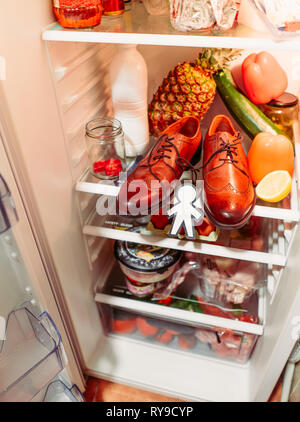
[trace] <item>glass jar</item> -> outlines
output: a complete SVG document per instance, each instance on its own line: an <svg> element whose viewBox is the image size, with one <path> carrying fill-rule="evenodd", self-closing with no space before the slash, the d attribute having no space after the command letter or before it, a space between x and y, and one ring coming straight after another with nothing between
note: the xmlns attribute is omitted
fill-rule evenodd
<svg viewBox="0 0 300 422"><path fill-rule="evenodd" d="M147 11L150 15L163 15L168 16L169 12L169 0L143 0L143 3Z"/></svg>
<svg viewBox="0 0 300 422"><path fill-rule="evenodd" d="M124 0L102 0L103 4L104 11L104 15L119 15L123 13L124 13L125 7Z"/></svg>
<svg viewBox="0 0 300 422"><path fill-rule="evenodd" d="M131 9L131 2L132 4L131 0L124 0L125 8L126 11Z"/></svg>
<svg viewBox="0 0 300 422"><path fill-rule="evenodd" d="M117 179L121 171L125 171L126 167L126 160L125 151L124 136L121 124L117 119L96 119L89 122L86 126L86 141L91 173L96 177L102 179Z"/></svg>
<svg viewBox="0 0 300 422"><path fill-rule="evenodd" d="M293 140L294 136L294 124L298 121L299 115L299 103L298 99L295 95L286 92L282 95L276 99L264 105L259 105L264 114L271 120L285 133Z"/></svg>
<svg viewBox="0 0 300 422"><path fill-rule="evenodd" d="M101 21L102 13L103 9L101 0L87 0L84 2L81 0L53 0L53 9L55 16L57 20L60 25L66 28L82 28L93 27L99 25Z"/></svg>
<svg viewBox="0 0 300 422"><path fill-rule="evenodd" d="M203 30L207 30L213 27L215 23L215 17L213 9L210 0L170 0L170 20L173 27L177 30L182 31Z"/></svg>

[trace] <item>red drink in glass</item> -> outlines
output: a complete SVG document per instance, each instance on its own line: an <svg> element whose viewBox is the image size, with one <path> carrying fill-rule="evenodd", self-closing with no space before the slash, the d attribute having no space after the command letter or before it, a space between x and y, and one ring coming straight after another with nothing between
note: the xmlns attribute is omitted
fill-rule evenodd
<svg viewBox="0 0 300 422"><path fill-rule="evenodd" d="M102 13L103 9L101 0L53 0L53 7L54 13L59 24L64 27L69 28L84 28L91 27L99 25L101 21Z"/></svg>
<svg viewBox="0 0 300 422"><path fill-rule="evenodd" d="M124 1L125 0L103 0L104 14L105 15L118 15L123 13L125 8Z"/></svg>

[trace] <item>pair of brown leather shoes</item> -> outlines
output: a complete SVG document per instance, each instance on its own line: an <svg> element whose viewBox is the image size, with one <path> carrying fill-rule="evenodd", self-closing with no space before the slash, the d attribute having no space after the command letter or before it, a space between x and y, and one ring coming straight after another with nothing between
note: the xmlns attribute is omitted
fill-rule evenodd
<svg viewBox="0 0 300 422"><path fill-rule="evenodd" d="M203 150L203 171L205 198L205 211L209 220L218 227L225 229L236 229L244 226L250 217L254 207L256 198L252 182L249 173L245 154L241 142L241 138L235 130L229 118L219 114L213 120L204 141ZM154 146L137 167L129 176L121 188L119 196L119 207L130 214L139 184L144 188L139 191L139 214L146 214L160 207L164 201L174 188L174 184L170 187L171 182L179 179L185 169L192 168L190 162L200 147L201 141L200 121L193 117L184 117L167 128Z"/></svg>

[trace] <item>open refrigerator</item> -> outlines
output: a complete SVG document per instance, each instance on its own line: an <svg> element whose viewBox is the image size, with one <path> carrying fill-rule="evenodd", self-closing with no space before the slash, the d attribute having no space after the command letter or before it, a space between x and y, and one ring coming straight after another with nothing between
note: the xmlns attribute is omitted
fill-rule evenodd
<svg viewBox="0 0 300 422"><path fill-rule="evenodd" d="M0 171L15 203L18 220L8 229L11 235L4 233L1 247L9 258L11 267L18 272L14 283L1 274L1 314L7 321L7 339L10 326L15 327L21 318L22 335L38 344L48 344L46 356L37 353L36 362L24 362L25 367L16 376L1 377L2 392L15 385L30 391L28 396L20 395L20 400L37 399L57 385L69 397L81 398L78 390L84 391L86 374L187 400L206 401L267 401L297 340L300 330L300 304L298 244L300 240L297 178L298 132L295 128L296 162L292 191L287 201L276 206L256 205L254 212L262 228L263 248L259 250L249 241L238 242L227 235L220 238L218 243L171 239L143 229L132 231L121 230L96 213L96 201L100 195L111 194L111 188L104 183L98 183L89 175L84 133L85 124L94 116L113 116L108 70L118 44L137 44L148 66L149 101L163 78L178 62L194 59L202 47L243 48L244 52L268 50L276 57L289 76L288 92L300 96L299 42L292 39L278 43L264 33L257 32L241 23L236 28L218 36L179 33L171 29L168 17L148 16L142 4L136 3L119 18L103 17L100 26L93 30L65 30L53 22L51 2L12 1L0 7L0 53L1 57L0 82L0 122L1 138ZM123 278L112 254L115 239L180 250L184 252L254 262L264 274L265 286L258 290L249 304L255 323L165 306L128 295ZM201 334L215 332L231 333L237 341L251 342L246 355L218 353L218 349L200 340ZM172 340L166 344L160 337L146 336L136 328L141 321L155 324L161 334L168 330L173 332ZM220 99L218 97L201 123L202 134L206 133L210 121L215 114L228 112ZM49 355L54 362L53 372L42 377L36 365ZM178 293L179 299L186 300L194 292L195 283L191 278ZM126 333L113 330L114 321L131 320L133 329ZM35 370L42 379L31 389L27 387L32 381L24 375ZM194 348L180 347L179 336L193 336ZM11 347L0 354L0 370L9 364ZM22 359L22 348L13 340L16 351ZM246 150L250 140L244 134ZM15 267L24 266L21 272Z"/></svg>

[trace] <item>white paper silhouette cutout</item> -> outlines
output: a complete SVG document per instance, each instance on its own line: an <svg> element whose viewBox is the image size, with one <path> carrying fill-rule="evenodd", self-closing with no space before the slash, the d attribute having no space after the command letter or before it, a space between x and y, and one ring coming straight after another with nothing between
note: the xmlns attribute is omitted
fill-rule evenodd
<svg viewBox="0 0 300 422"><path fill-rule="evenodd" d="M204 214L201 208L201 203L200 198L197 198L197 191L194 185L184 183L186 184L181 185L175 190L175 194L177 201L170 209L167 213L169 217L174 216L171 229L168 235L172 236L177 237L182 227L184 227L186 238L195 239L194 227L194 223L199 222L203 220Z"/></svg>

